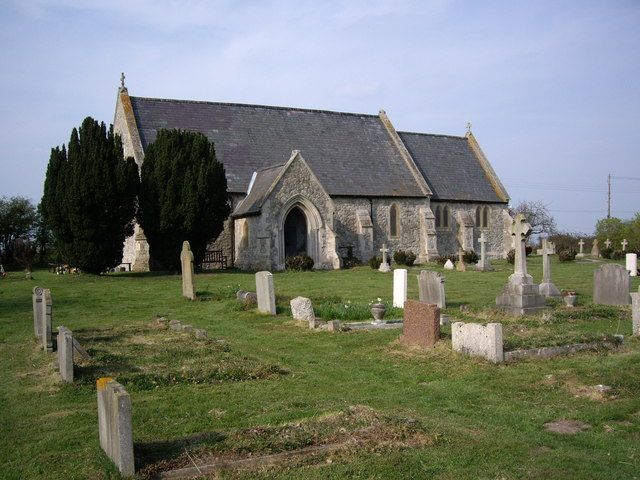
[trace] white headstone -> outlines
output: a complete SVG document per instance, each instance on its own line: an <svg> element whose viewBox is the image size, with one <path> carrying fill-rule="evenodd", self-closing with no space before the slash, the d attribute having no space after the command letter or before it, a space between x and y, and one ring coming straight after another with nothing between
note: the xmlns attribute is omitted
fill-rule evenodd
<svg viewBox="0 0 640 480"><path fill-rule="evenodd" d="M276 315L275 295L274 290L273 277L271 273L267 271L262 271L255 274L258 311L272 315Z"/></svg>
<svg viewBox="0 0 640 480"><path fill-rule="evenodd" d="M444 269L449 270L454 270L455 267L453 263L449 258L445 263L444 265Z"/></svg>
<svg viewBox="0 0 640 480"><path fill-rule="evenodd" d="M626 268L630 273L631 276L637 276L638 265L637 264L637 254L635 253L627 253L626 256Z"/></svg>
<svg viewBox="0 0 640 480"><path fill-rule="evenodd" d="M404 304L407 298L407 269L396 269L392 272L394 273L393 290L393 306L397 308L404 308Z"/></svg>

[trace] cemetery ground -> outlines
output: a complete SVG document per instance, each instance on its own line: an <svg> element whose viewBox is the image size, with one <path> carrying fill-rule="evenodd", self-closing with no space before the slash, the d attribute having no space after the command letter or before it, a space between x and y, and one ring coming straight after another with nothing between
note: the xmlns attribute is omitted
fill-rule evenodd
<svg viewBox="0 0 640 480"><path fill-rule="evenodd" d="M494 272L446 271L447 313L453 321L503 322L506 349L575 343L624 334L622 348L496 365L451 352L449 326L443 327L439 344L429 352L408 349L395 342L401 330L331 332L310 330L292 320L287 301L299 295L311 298L318 316L358 320L370 318L368 304L379 297L391 305L392 276L363 267L339 271L274 273L278 316L261 315L235 301L236 289L255 291L254 274L230 271L197 275L198 294L208 300L190 302L182 297L180 275L123 273L104 276L58 276L38 270L33 282L14 272L0 283L0 400L1 404L0 478L118 478L118 472L99 447L95 381L98 376L114 376L131 394L136 467L141 478L162 470L184 467L211 456L226 459L254 457L321 445L337 445L341 448L283 460L276 466L215 472L214 478L578 478L640 478L640 339L631 336L630 307L591 306L593 271L602 263L582 262L560 263L553 257L553 280L557 287L578 292L577 308L571 310L555 304L550 316L508 317L492 307L513 266L493 261ZM42 352L33 336L31 292L35 284L52 290L54 326L68 326L93 359L77 361L74 384L62 384L55 368L55 355ZM208 330L207 340L196 340L193 334L162 329L156 321L157 315ZM549 432L543 425L560 419L581 421L588 427L573 436ZM537 283L542 277L541 257L528 258L529 272ZM418 299L416 276L422 267L412 267L409 272L409 298ZM385 318L400 317L402 312L394 309ZM634 277L631 290L638 290L639 278ZM443 270L430 263L426 269Z"/></svg>

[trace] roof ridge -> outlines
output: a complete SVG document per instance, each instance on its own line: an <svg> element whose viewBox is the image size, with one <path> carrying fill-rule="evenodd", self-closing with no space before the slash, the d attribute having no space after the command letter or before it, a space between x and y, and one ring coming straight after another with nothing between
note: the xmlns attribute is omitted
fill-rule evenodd
<svg viewBox="0 0 640 480"><path fill-rule="evenodd" d="M257 170L254 171L256 172L262 172L268 170L280 168L284 167L286 165L286 161L285 163L283 163L266 167L261 168Z"/></svg>
<svg viewBox="0 0 640 480"><path fill-rule="evenodd" d="M459 139L464 140L462 139L466 139L466 136L462 135L462 136L443 134L427 133L423 132L403 131L398 131L398 134L405 134L420 135L424 136L443 137Z"/></svg>
<svg viewBox="0 0 640 480"><path fill-rule="evenodd" d="M196 104L214 105L233 106L270 109L275 110L279 110L296 111L314 113L322 113L339 115L363 117L379 118L377 114L372 114L348 112L343 112L330 110L295 107L278 106L272 105L249 104L234 102L222 102L195 100L176 99L149 97L131 96L129 97L133 99L150 100L164 102L174 102Z"/></svg>

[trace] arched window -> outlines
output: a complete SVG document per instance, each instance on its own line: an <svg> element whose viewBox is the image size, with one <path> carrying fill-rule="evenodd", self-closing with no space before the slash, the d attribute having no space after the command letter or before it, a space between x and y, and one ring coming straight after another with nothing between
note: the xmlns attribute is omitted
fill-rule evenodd
<svg viewBox="0 0 640 480"><path fill-rule="evenodd" d="M435 224L436 228L438 228L442 227L442 219L441 206L437 206L435 209Z"/></svg>
<svg viewBox="0 0 640 480"><path fill-rule="evenodd" d="M476 227L482 227L482 207L478 206L476 209L475 222Z"/></svg>
<svg viewBox="0 0 640 480"><path fill-rule="evenodd" d="M397 237L399 234L399 221L400 221L398 208L396 204L392 204L389 211L390 219L389 217L390 233L390 237Z"/></svg>
<svg viewBox="0 0 640 480"><path fill-rule="evenodd" d="M444 228L448 228L449 226L449 210L448 206L444 206L442 216L442 227Z"/></svg>
<svg viewBox="0 0 640 480"><path fill-rule="evenodd" d="M483 228L488 228L489 224L489 208L485 206L483 209L482 214L482 224Z"/></svg>

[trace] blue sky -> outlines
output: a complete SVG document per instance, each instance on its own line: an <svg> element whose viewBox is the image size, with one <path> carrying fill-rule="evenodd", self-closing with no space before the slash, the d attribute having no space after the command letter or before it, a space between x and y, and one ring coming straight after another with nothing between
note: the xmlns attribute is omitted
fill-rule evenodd
<svg viewBox="0 0 640 480"><path fill-rule="evenodd" d="M515 204L526 199L546 202L562 230L592 232L596 219L606 216L606 175L640 178L640 1L392 1L125 1L27 0L0 2L0 104L0 195L24 195L39 201L50 148L68 141L70 130L88 116L112 123L120 71L125 71L130 95L292 106L369 113L384 109L398 130L463 135L468 122ZM640 180L613 179L613 214L625 218L640 210Z"/></svg>

